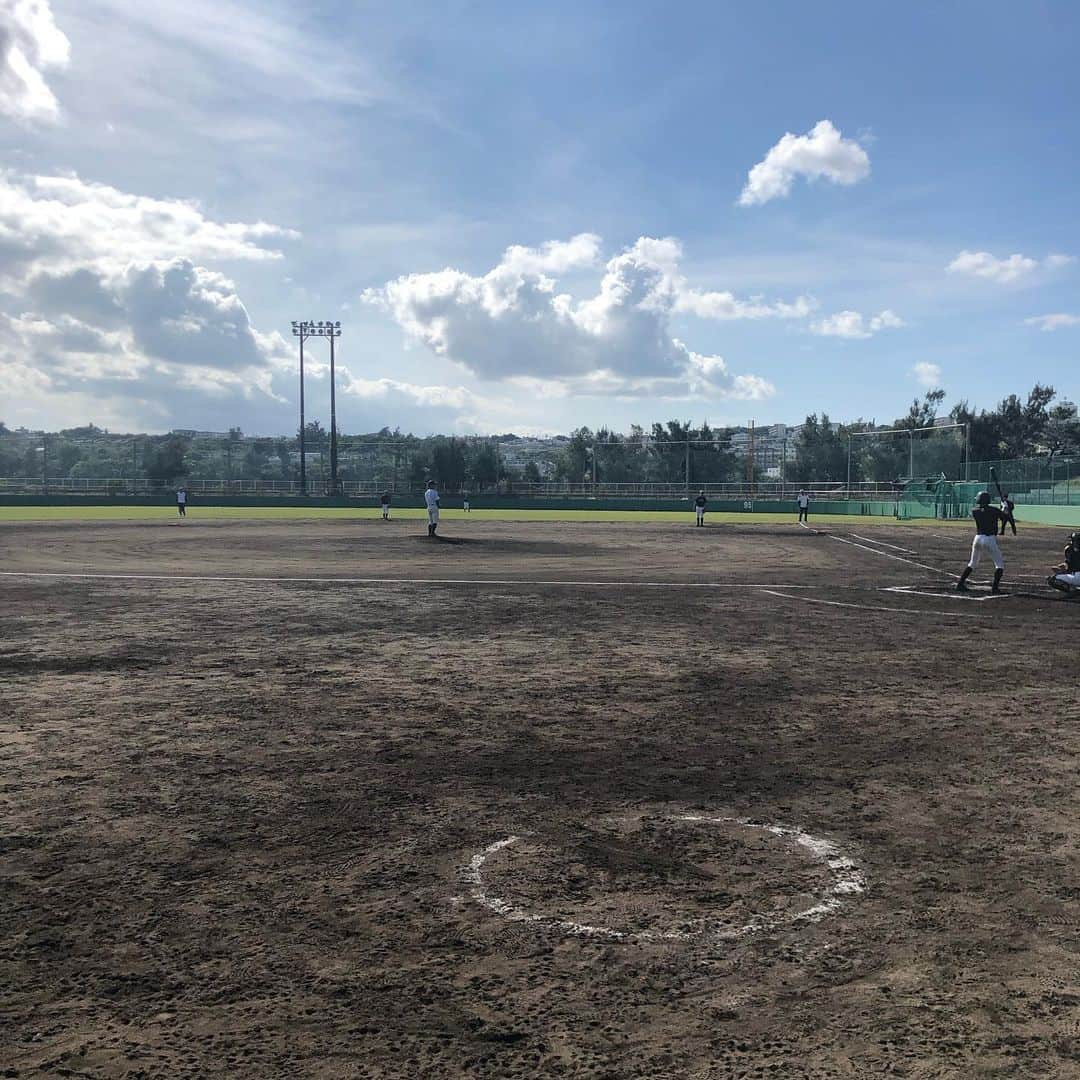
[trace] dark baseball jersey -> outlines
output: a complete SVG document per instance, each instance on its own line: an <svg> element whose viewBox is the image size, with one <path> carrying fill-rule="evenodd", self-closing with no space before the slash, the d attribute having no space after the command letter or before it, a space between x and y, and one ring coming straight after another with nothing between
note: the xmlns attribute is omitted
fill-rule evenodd
<svg viewBox="0 0 1080 1080"><path fill-rule="evenodd" d="M1065 563L1069 573L1080 573L1080 546L1068 545L1065 550Z"/></svg>
<svg viewBox="0 0 1080 1080"><path fill-rule="evenodd" d="M975 507L972 511L972 515L976 523L978 533L990 536L996 536L1000 524L1004 517L999 509L989 506L984 507Z"/></svg>

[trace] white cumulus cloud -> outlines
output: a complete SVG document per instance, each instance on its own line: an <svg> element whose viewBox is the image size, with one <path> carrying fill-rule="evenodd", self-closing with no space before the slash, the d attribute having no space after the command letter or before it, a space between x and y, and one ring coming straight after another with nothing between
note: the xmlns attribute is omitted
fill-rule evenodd
<svg viewBox="0 0 1080 1080"><path fill-rule="evenodd" d="M65 67L69 61L70 47L68 39L56 25L48 0L0 0L0 113L21 122L55 122L59 117L59 104L45 77L47 70Z"/></svg>
<svg viewBox="0 0 1080 1080"><path fill-rule="evenodd" d="M814 334L851 339L867 339L884 329L892 329L904 326L903 320L892 311L887 309L866 319L860 312L848 310L839 312L811 324L810 329Z"/></svg>
<svg viewBox="0 0 1080 1080"><path fill-rule="evenodd" d="M279 334L262 334L254 327L231 279L201 263L205 260L261 260L280 256L263 241L288 235L272 225L213 222L195 204L137 196L72 177L26 177L0 171L0 386L33 387L35 396L83 402L123 397L137 401L141 412L182 421L200 401L283 400L273 385L275 376L292 368L291 351Z"/></svg>
<svg viewBox="0 0 1080 1080"><path fill-rule="evenodd" d="M1036 326L1046 333L1062 328L1080 325L1080 315L1065 313L1052 313L1039 316L1031 317L1024 320L1025 325Z"/></svg>
<svg viewBox="0 0 1080 1080"><path fill-rule="evenodd" d="M789 195L793 182L800 176L812 181L823 178L840 185L852 185L868 177L870 172L869 156L856 140L843 138L839 130L828 120L821 120L805 136L786 133L750 171L738 201L741 206L759 205Z"/></svg>
<svg viewBox="0 0 1080 1080"><path fill-rule="evenodd" d="M759 398L772 393L772 386L759 376L730 373L723 358L697 353L671 334L670 316L684 312L712 319L806 317L813 305L803 296L792 302L769 303L760 297L742 301L729 292L702 292L691 289L679 269L682 251L676 239L643 237L605 263L596 294L580 298L559 289L557 275L597 264L601 241L594 234L582 234L564 242L549 243L537 248L510 246L498 264L481 277L453 269L407 275L365 292L362 299L387 311L411 339L452 360L483 379L495 381L535 380L546 395L562 392L627 396Z"/></svg>
<svg viewBox="0 0 1080 1080"><path fill-rule="evenodd" d="M1071 255L1051 254L1040 260L1019 253L1015 253L1001 259L988 252L963 250L946 268L948 272L977 277L1000 283L1008 283L1028 277L1040 269L1058 269L1075 261Z"/></svg>
<svg viewBox="0 0 1080 1080"><path fill-rule="evenodd" d="M931 362L919 361L912 367L912 373L917 381L923 386L930 388L940 387L942 372L940 366Z"/></svg>
<svg viewBox="0 0 1080 1080"><path fill-rule="evenodd" d="M111 186L84 181L78 176L25 175L8 170L0 171L0 280L41 272L61 272L90 266L107 273L120 273L129 264L186 258L198 262L225 260L264 260L281 258L281 252L265 243L295 237L293 232L265 223L220 223L207 218L196 202L154 198L126 193Z"/></svg>

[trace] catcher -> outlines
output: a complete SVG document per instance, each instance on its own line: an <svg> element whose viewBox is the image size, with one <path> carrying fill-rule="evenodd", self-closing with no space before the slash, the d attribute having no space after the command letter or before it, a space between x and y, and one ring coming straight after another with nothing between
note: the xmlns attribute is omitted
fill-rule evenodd
<svg viewBox="0 0 1080 1080"><path fill-rule="evenodd" d="M1047 579L1047 583L1050 587L1074 596L1080 595L1080 532L1073 532L1070 537L1068 545L1064 548L1064 562L1058 565Z"/></svg>

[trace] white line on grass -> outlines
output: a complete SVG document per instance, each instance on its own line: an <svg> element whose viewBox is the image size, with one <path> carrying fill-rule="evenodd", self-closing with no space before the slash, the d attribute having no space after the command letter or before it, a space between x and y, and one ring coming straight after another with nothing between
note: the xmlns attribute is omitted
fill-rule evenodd
<svg viewBox="0 0 1080 1080"><path fill-rule="evenodd" d="M925 618L935 616L979 618L973 613L964 613L956 611L931 611L919 609L899 608L887 605L869 605L832 601L794 594L780 592L770 589L765 589L767 594L786 599L837 607L889 613L898 613L918 615Z"/></svg>
<svg viewBox="0 0 1080 1080"><path fill-rule="evenodd" d="M239 577L150 574L108 574L81 572L0 571L0 577L122 581L186 582L207 582L225 584L251 584L274 583L376 585L472 585L635 588L748 589L768 590L776 584L669 581L596 581L532 579L448 578L326 577L243 576ZM783 584L782 587L792 589L810 589L810 585Z"/></svg>

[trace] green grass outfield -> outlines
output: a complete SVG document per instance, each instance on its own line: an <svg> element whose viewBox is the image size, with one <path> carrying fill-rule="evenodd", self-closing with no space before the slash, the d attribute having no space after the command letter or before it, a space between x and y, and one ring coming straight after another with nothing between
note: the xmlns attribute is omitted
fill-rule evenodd
<svg viewBox="0 0 1080 1080"><path fill-rule="evenodd" d="M469 520L671 523L693 523L693 511L512 509L473 510L468 516L460 509L443 509L443 521ZM0 523L35 521L176 521L178 517L175 506L0 506ZM379 508L363 507L353 508L259 507L193 506L186 519L193 523L202 520L274 520L377 519L380 515ZM794 514L750 512L716 513L707 514L707 523L768 524L796 523ZM837 525L849 528L867 528L877 525L897 525L895 518L879 516L811 514L811 525ZM392 518L423 521L427 516L422 508L394 508ZM902 524L969 527L967 523L922 519Z"/></svg>

